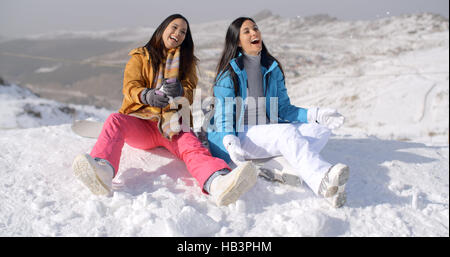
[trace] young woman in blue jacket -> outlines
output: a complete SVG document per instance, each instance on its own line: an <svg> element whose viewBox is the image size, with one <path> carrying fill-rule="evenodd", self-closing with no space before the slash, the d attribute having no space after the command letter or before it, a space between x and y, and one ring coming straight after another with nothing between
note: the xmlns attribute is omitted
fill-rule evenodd
<svg viewBox="0 0 450 257"><path fill-rule="evenodd" d="M227 31L224 49L217 67L217 72L213 90L215 98L213 119L208 130L208 140L211 152L214 156L222 158L229 163L233 162L237 165L247 160L278 156L282 156L297 170L299 175L317 196L326 198L334 207L340 207L346 203L345 185L349 176L349 169L347 165L341 164L332 165L321 158L320 152L327 142L332 130L341 126L345 118L334 109L316 107L307 109L291 105L285 84L285 77L280 63L270 54L262 40L261 33L254 20L248 17L240 17L232 22Z"/></svg>

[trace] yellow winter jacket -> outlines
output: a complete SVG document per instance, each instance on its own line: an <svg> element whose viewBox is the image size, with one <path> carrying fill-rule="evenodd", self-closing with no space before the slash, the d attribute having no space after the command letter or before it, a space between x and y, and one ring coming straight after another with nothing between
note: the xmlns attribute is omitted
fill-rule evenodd
<svg viewBox="0 0 450 257"><path fill-rule="evenodd" d="M129 54L131 57L126 66L124 71L123 90L124 98L119 112L123 114L130 114L145 119L152 119L151 115L161 115L161 108L144 105L141 101L139 95L146 88L151 88L152 81L154 80L155 72L150 64L149 59L150 57L148 51L145 47L140 47L130 51ZM192 68L190 73L185 76L181 81L184 91L184 95L188 100L190 105L192 105L193 99L193 91L197 85L198 79L196 72L196 68ZM192 128L192 114L190 123ZM164 113L166 109L163 109L162 113Z"/></svg>

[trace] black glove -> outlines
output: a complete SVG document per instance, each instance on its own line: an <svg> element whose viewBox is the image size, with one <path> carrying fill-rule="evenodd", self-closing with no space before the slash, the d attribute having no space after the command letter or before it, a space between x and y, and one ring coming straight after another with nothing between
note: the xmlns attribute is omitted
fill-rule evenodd
<svg viewBox="0 0 450 257"><path fill-rule="evenodd" d="M142 103L155 107L163 108L169 104L169 98L162 92L156 89L152 89L146 88L148 89L143 90L140 95L140 99Z"/></svg>
<svg viewBox="0 0 450 257"><path fill-rule="evenodd" d="M174 97L182 96L184 91L182 86L179 80L177 79L168 79L164 80L162 85L160 89L159 90L165 93L166 93L167 96Z"/></svg>

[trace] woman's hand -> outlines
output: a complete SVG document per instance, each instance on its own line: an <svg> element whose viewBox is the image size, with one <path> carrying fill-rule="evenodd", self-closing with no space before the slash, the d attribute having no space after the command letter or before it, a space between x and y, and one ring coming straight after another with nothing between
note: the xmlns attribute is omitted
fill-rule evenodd
<svg viewBox="0 0 450 257"><path fill-rule="evenodd" d="M166 79L160 89L160 91L164 92L167 96L175 98L175 97L182 96L183 94L183 88L181 82L176 79Z"/></svg>
<svg viewBox="0 0 450 257"><path fill-rule="evenodd" d="M243 149L241 147L239 138L234 135L226 135L223 139L223 143L230 156L231 160L238 166L240 163L245 162L245 153Z"/></svg>
<svg viewBox="0 0 450 257"><path fill-rule="evenodd" d="M169 104L169 99L166 95L166 94L156 89L152 89L146 88L148 89L143 90L140 95L140 99L143 104L146 104L155 107L163 108Z"/></svg>
<svg viewBox="0 0 450 257"><path fill-rule="evenodd" d="M319 108L315 107L313 108L309 108L308 111L307 115L308 123L316 122L317 123L323 125L327 127L331 130L339 128L344 122L345 118L341 114L337 112L337 110L329 108Z"/></svg>

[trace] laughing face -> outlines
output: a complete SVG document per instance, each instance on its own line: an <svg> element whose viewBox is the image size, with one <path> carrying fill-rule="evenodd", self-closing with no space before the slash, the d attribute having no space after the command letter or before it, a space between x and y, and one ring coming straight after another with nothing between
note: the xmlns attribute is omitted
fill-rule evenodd
<svg viewBox="0 0 450 257"><path fill-rule="evenodd" d="M187 24L183 19L179 18L178 18L176 19L175 19L171 22L169 24L164 31L162 36L164 44L167 49L171 49L180 46L185 38L187 30Z"/></svg>
<svg viewBox="0 0 450 257"><path fill-rule="evenodd" d="M256 24L250 20L246 20L242 25L240 29L239 40L239 46L243 49L246 54L251 55L258 55L262 49L262 42L261 33L258 28Z"/></svg>

